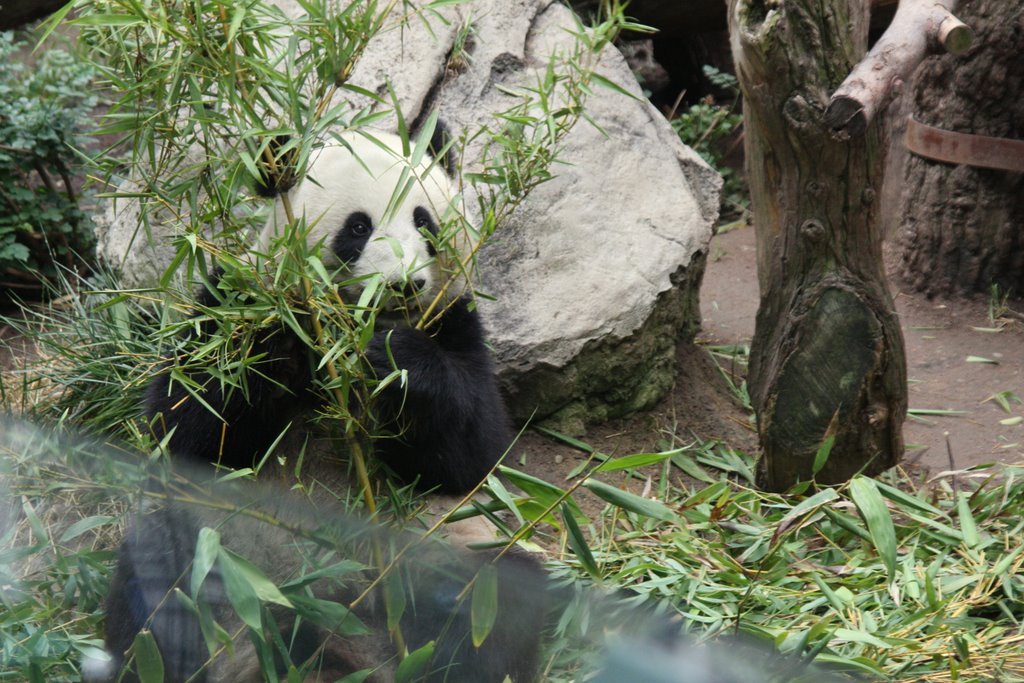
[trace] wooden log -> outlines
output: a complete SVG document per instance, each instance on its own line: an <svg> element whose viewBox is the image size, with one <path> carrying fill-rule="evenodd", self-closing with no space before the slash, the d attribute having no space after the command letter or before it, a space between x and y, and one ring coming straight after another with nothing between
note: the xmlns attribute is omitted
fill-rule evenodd
<svg viewBox="0 0 1024 683"><path fill-rule="evenodd" d="M744 99L746 158L758 247L758 269L761 298L751 352L749 384L763 454L759 464L759 484L770 490L785 490L799 481L841 482L860 471L874 474L897 463L903 452L902 428L907 406L906 365L901 332L884 276L878 215L882 152L878 125L869 121L860 137L837 137L825 117L828 98L866 51L869 13L865 0L731 0L729 18L733 54ZM821 442L834 429L835 441L828 460L815 472L815 459Z"/></svg>

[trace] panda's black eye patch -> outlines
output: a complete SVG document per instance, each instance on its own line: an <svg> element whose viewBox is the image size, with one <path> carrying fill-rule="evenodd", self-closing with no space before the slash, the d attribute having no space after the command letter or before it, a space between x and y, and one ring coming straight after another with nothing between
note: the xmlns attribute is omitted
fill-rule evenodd
<svg viewBox="0 0 1024 683"><path fill-rule="evenodd" d="M431 234L436 236L438 232L438 228L432 216L428 210L421 206L417 206L413 212L414 224L419 229L425 229Z"/></svg>
<svg viewBox="0 0 1024 683"><path fill-rule="evenodd" d="M364 212L358 211L349 214L342 227L336 234L331 245L334 251L342 263L352 263L358 259L369 237L373 231L373 220Z"/></svg>
<svg viewBox="0 0 1024 683"><path fill-rule="evenodd" d="M439 231L438 227L431 213L425 208L421 206L417 206L413 212L414 225L418 229L425 230L432 236L436 237ZM436 250L434 244L428 240L428 253L432 256L436 256Z"/></svg>
<svg viewBox="0 0 1024 683"><path fill-rule="evenodd" d="M347 217L344 228L352 237L361 238L368 237L372 230L372 221L368 215L362 212L355 212Z"/></svg>

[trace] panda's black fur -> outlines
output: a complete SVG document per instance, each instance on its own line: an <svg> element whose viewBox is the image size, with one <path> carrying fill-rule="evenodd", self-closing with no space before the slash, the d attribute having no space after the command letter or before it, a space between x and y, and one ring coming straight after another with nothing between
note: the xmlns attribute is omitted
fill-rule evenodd
<svg viewBox="0 0 1024 683"><path fill-rule="evenodd" d="M422 330L402 325L375 332L365 355L379 378L392 373L392 364L408 373L407 386L394 382L385 387L375 402L374 415L382 432L390 436L376 440L373 453L405 482L416 482L419 489L461 494L477 485L501 458L511 441L508 418L495 378L494 369L479 316L467 298L460 298L432 325ZM268 331L253 344L252 354L267 357L247 379L247 392L236 389L224 392L218 379L201 374L191 378L205 387L202 400L217 411L190 397L183 386L172 386L168 373L156 376L146 391L146 416L159 431L175 429L168 442L171 453L238 468L250 466L263 455L289 422L315 409L305 346L284 329ZM217 300L208 292L200 304L213 306Z"/></svg>
<svg viewBox="0 0 1024 683"><path fill-rule="evenodd" d="M444 302L444 313L423 329L401 323L376 329L365 357L380 378L398 368L407 371L407 383L394 382L383 389L373 408L378 430L393 435L376 441L373 451L397 476L424 491L462 494L477 485L503 456L512 438L479 315L467 296ZM246 390L225 391L215 376L199 370L190 378L203 387L198 401L164 372L154 378L146 391L144 413L158 437L170 432L168 447L175 458L244 468L258 462L290 422L297 425L317 408L311 380L313 369L304 344L284 327L258 330L249 354L265 356L257 371L248 373ZM469 602L455 600L479 566L499 558L493 551L470 552L454 549L457 561L439 563L436 573L416 571L415 601L401 621L410 649L437 638L432 672L415 680L427 682L501 683L507 675L516 683L535 680L543 618L544 573L535 559L515 548L496 563L501 590L495 630L480 649L467 642L470 629ZM187 584L198 530L212 522L196 518L193 511L169 505L139 515L123 543L107 603L107 645L113 661L85 677L90 681L111 680L140 630L150 629L164 654L167 681L260 681L259 670L214 664L211 670L196 615L176 602L171 589ZM388 255L368 239L376 227L367 212L350 209L342 219L320 229L325 252L356 273L372 248L385 262ZM294 565L287 543L274 529L248 529L232 519L224 529L225 540L264 557L266 565ZM386 636L343 643L344 652L324 671L339 677L386 659L393 647ZM293 635L293 660L319 651L328 660L325 635L307 623ZM392 285L413 295L438 285L431 272L421 267ZM436 234L440 217L423 202L403 217L423 233ZM209 577L204 589L215 610L228 611L216 572ZM324 477L338 476L339 462L306 465ZM198 297L200 306L215 307L224 295L209 288ZM421 245L405 242L407 251L436 255L426 234ZM352 596L325 591L325 599L346 601ZM389 681L386 667L368 681ZM370 609L362 617L373 623L381 611ZM449 635L440 637L436 630L447 621ZM351 181L347 178L329 178L333 187ZM219 276L213 275L210 285L216 290ZM436 135L431 148L443 148ZM121 680L138 680L128 671ZM200 323L198 334L210 333ZM281 185L268 181L263 189Z"/></svg>

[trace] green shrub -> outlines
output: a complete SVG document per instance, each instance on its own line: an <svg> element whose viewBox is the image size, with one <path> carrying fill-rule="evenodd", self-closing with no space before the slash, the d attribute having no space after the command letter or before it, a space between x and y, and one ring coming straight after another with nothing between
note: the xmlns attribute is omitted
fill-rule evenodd
<svg viewBox="0 0 1024 683"><path fill-rule="evenodd" d="M706 65L703 72L712 83L730 94L732 102L725 104L719 104L711 94L673 118L671 124L682 141L689 146L722 175L724 181L721 200L723 213L728 217L741 213L746 209L748 202L742 177L735 170L724 163L727 153L723 148L722 142L742 126L743 118L736 106L739 96L738 85L735 76Z"/></svg>
<svg viewBox="0 0 1024 683"><path fill-rule="evenodd" d="M88 114L96 105L98 97L90 90L93 72L89 65L63 50L53 49L42 52L34 67L25 66L17 53L26 46L16 41L11 32L0 33L0 281L5 289L40 291L39 278L51 278L55 271L54 260L73 269L81 258L87 258L93 243L92 225L79 206L73 179L76 162L75 150L88 126Z"/></svg>

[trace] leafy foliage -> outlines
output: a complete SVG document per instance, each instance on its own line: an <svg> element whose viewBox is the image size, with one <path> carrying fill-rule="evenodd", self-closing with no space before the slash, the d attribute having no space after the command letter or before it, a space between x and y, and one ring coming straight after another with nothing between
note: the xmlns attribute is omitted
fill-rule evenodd
<svg viewBox="0 0 1024 683"><path fill-rule="evenodd" d="M722 205L730 214L741 213L749 203L745 194L742 177L724 163L726 154L722 147L722 141L740 129L743 119L736 106L740 98L736 77L705 64L704 73L714 85L728 93L732 101L728 105L718 103L711 94L671 118L671 125L683 142L689 146L722 175L724 183L722 193Z"/></svg>
<svg viewBox="0 0 1024 683"><path fill-rule="evenodd" d="M49 278L56 272L52 260L74 269L78 257L88 258L93 241L92 225L79 206L71 178L78 165L75 152L89 126L88 114L98 103L92 85L94 71L88 63L63 50L53 49L43 52L34 66L26 66L17 54L26 46L15 41L12 32L0 33L0 275L5 287L35 289L38 276Z"/></svg>
<svg viewBox="0 0 1024 683"><path fill-rule="evenodd" d="M519 482L527 495L509 498L494 479L487 487L495 502L489 509L511 509L523 522L507 530L514 538L536 538L546 527L573 579L636 593L638 600L625 605L654 604L678 614L682 631L704 642L743 634L776 654L759 681L822 680L822 670L883 680L1019 680L1024 674L1024 657L1020 653L1024 554L1016 540L1024 525L1024 469L980 467L965 474L972 485L964 491L946 477L927 487L896 471L877 481L857 476L847 486L777 495L751 489L754 462L720 444L695 441L659 453L610 458L587 446L587 470L576 476L568 488ZM561 616L551 660L575 673L551 674L550 681L578 680L578 652L591 628L602 628L587 605L575 603ZM588 488L609 504L599 519L587 519L579 513L552 514L571 501L579 487ZM627 472L616 487L591 478L597 472L621 469ZM629 464L661 459L661 476L635 469ZM696 484L680 480L677 469L697 478ZM579 524L587 524L589 539L579 531ZM652 489L648 495L629 492Z"/></svg>

